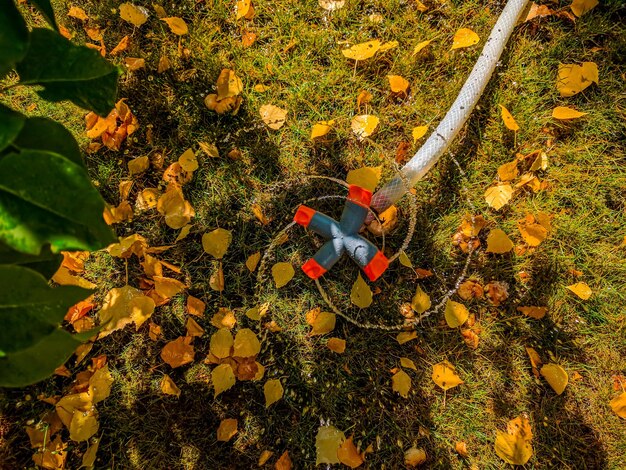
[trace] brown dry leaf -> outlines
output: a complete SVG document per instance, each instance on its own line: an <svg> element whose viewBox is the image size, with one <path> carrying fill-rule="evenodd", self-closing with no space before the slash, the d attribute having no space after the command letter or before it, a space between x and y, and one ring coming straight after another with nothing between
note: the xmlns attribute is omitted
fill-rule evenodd
<svg viewBox="0 0 626 470"><path fill-rule="evenodd" d="M569 120L578 118L588 114L587 113L578 111L572 108L560 106L553 109L552 116L553 118L561 120Z"/></svg>
<svg viewBox="0 0 626 470"><path fill-rule="evenodd" d="M247 268L250 272L254 272L256 269L261 258L261 254L260 252L256 252L248 257L245 264Z"/></svg>
<svg viewBox="0 0 626 470"><path fill-rule="evenodd" d="M188 34L188 27L186 23L182 18L176 17L166 17L164 18L159 18L163 21L168 25L172 33L180 36Z"/></svg>
<svg viewBox="0 0 626 470"><path fill-rule="evenodd" d="M187 320L186 327L186 335L190 337L200 337L205 333L204 329L192 318L190 316Z"/></svg>
<svg viewBox="0 0 626 470"><path fill-rule="evenodd" d="M263 450L260 455L257 464L261 468L269 459L273 454L273 452L268 450Z"/></svg>
<svg viewBox="0 0 626 470"><path fill-rule="evenodd" d="M514 465L525 465L533 454L533 449L531 444L532 436L532 431L527 418L520 416L508 422L507 427L507 432L497 431L497 436L495 442L495 450L497 455L508 463Z"/></svg>
<svg viewBox="0 0 626 470"><path fill-rule="evenodd" d="M217 147L213 144L200 141L199 140L198 144L201 149L205 154L211 158L219 158L219 151Z"/></svg>
<svg viewBox="0 0 626 470"><path fill-rule="evenodd" d="M167 167L164 172L162 177L164 181L181 186L182 186L192 180L193 174L186 171L181 166L179 162L174 162Z"/></svg>
<svg viewBox="0 0 626 470"><path fill-rule="evenodd" d="M275 283L276 288L281 288L288 284L295 275L295 271L291 263L285 262L278 262L272 266L271 272Z"/></svg>
<svg viewBox="0 0 626 470"><path fill-rule="evenodd" d="M193 346L191 343L192 339L191 337L183 337L181 336L175 340L168 342L162 350L160 355L162 360L173 368L176 368L192 362L195 354Z"/></svg>
<svg viewBox="0 0 626 470"><path fill-rule="evenodd" d="M223 363L225 364L220 364L212 370L211 375L212 382L214 386L214 397L216 397L223 392L231 388L236 382L236 378L233 369L229 363Z"/></svg>
<svg viewBox="0 0 626 470"><path fill-rule="evenodd" d="M404 454L404 464L408 467L416 467L424 463L427 459L427 455L424 449L413 446L407 450Z"/></svg>
<svg viewBox="0 0 626 470"><path fill-rule="evenodd" d="M387 235L396 228L399 222L398 211L397 207L395 205L391 205L390 207L382 212L378 216L378 220L371 221L367 227L370 232L376 236L380 236Z"/></svg>
<svg viewBox="0 0 626 470"><path fill-rule="evenodd" d="M331 120L327 121L320 121L313 125L310 136L311 140L322 137L326 136L332 129L335 123L335 120Z"/></svg>
<svg viewBox="0 0 626 470"><path fill-rule="evenodd" d="M560 64L559 66L556 86L561 96L566 97L574 96L585 89L593 83L599 84L598 69L597 64L593 62L584 62L580 65L576 64Z"/></svg>
<svg viewBox="0 0 626 470"><path fill-rule="evenodd" d="M275 465L275 470L292 470L293 465L288 453L288 451L285 451L277 461Z"/></svg>
<svg viewBox="0 0 626 470"><path fill-rule="evenodd" d="M120 17L125 21L130 23L135 26L138 27L145 23L149 17L149 13L146 8L129 3L124 3L120 5L119 10Z"/></svg>
<svg viewBox="0 0 626 470"><path fill-rule="evenodd" d="M221 442L228 442L238 431L238 424L237 419L228 418L221 421L219 426L217 430L217 440Z"/></svg>
<svg viewBox="0 0 626 470"><path fill-rule="evenodd" d="M159 61L157 67L157 73L161 74L162 73L170 69L171 67L171 63L169 59L166 55L162 55L161 57L160 55Z"/></svg>
<svg viewBox="0 0 626 470"><path fill-rule="evenodd" d="M351 126L352 130L359 140L363 140L373 134L379 124L380 121L378 117L373 115L358 115L353 118L351 122Z"/></svg>
<svg viewBox="0 0 626 470"><path fill-rule="evenodd" d="M432 380L445 391L464 383L457 374L453 365L446 360L432 366L433 371Z"/></svg>
<svg viewBox="0 0 626 470"><path fill-rule="evenodd" d="M611 408L615 414L622 418L626 419L626 392L624 392L619 395L611 400L610 403Z"/></svg>
<svg viewBox="0 0 626 470"><path fill-rule="evenodd" d="M474 298L482 298L483 296L484 290L478 281L471 279L463 282L459 287L457 294L464 300L470 300Z"/></svg>
<svg viewBox="0 0 626 470"><path fill-rule="evenodd" d="M129 71L135 71L145 67L145 59L141 58L136 58L128 57L124 59L124 64L128 67Z"/></svg>
<svg viewBox="0 0 626 470"><path fill-rule="evenodd" d="M401 345L406 343L412 340L417 338L417 332L413 330L411 331L404 331L399 333L396 338L397 342Z"/></svg>
<svg viewBox="0 0 626 470"><path fill-rule="evenodd" d="M128 48L130 38L128 35L123 37L115 47L110 51L110 56L114 56L124 51Z"/></svg>
<svg viewBox="0 0 626 470"><path fill-rule="evenodd" d="M528 14L523 22L527 22L537 17L542 17L551 16L554 12L546 5L539 5L531 1L531 6L529 10Z"/></svg>
<svg viewBox="0 0 626 470"><path fill-rule="evenodd" d="M460 456L464 458L468 458L469 454L467 450L467 445L466 443L462 441L458 441L455 445L455 449L456 451Z"/></svg>
<svg viewBox="0 0 626 470"><path fill-rule="evenodd" d="M538 319L544 318L547 312L549 308L546 307L539 307L535 306L523 307L519 306L521 307L517 307L517 311L518 311L531 318Z"/></svg>
<svg viewBox="0 0 626 470"><path fill-rule="evenodd" d="M279 379L269 379L264 385L265 406L268 407L282 398L284 393L284 389Z"/></svg>
<svg viewBox="0 0 626 470"><path fill-rule="evenodd" d="M502 254L510 252L513 249L514 245L513 243L504 231L500 229L492 229L489 233L487 240L487 245L486 252L491 253Z"/></svg>
<svg viewBox="0 0 626 470"><path fill-rule="evenodd" d="M509 297L508 290L508 283L496 281L492 281L484 286L487 296L489 300L494 306L498 306L505 301Z"/></svg>
<svg viewBox="0 0 626 470"><path fill-rule="evenodd" d="M362 104L366 104L370 103L373 98L372 94L365 90L361 90L358 95L357 98L356 104L359 109Z"/></svg>
<svg viewBox="0 0 626 470"><path fill-rule="evenodd" d="M469 312L463 304L449 300L448 300L446 304L445 311L445 318L446 322L450 328L455 328L461 325L466 322L469 316Z"/></svg>
<svg viewBox="0 0 626 470"><path fill-rule="evenodd" d="M479 36L473 31L467 28L460 28L455 34L453 38L453 43L450 50L469 47L478 43L480 40Z"/></svg>
<svg viewBox="0 0 626 470"><path fill-rule="evenodd" d="M100 321L101 327L98 337L99 340L115 331L123 328L130 323L135 323L137 329L154 313L155 303L152 299L146 296L139 290L127 285L121 288L112 288L106 295L102 307L98 313Z"/></svg>
<svg viewBox="0 0 626 470"><path fill-rule="evenodd" d="M186 307L187 311L190 315L194 315L199 317L203 317L206 305L203 301L193 296L189 295L187 301Z"/></svg>
<svg viewBox="0 0 626 470"><path fill-rule="evenodd" d="M410 85L408 81L401 76L397 75L388 75L387 77L389 82L390 88L393 93L402 94L406 94L408 91Z"/></svg>
<svg viewBox="0 0 626 470"><path fill-rule="evenodd" d="M162 329L160 325L156 324L151 321L149 324L149 336L151 340L156 341L161 337L162 333Z"/></svg>
<svg viewBox="0 0 626 470"><path fill-rule="evenodd" d="M335 339L334 337L329 339L327 343L327 347L332 351L336 353L341 354L345 352L346 345L346 341L344 339L336 338Z"/></svg>
<svg viewBox="0 0 626 470"><path fill-rule="evenodd" d="M501 109L501 116L504 123L507 128L515 132L519 130L520 129L519 125L518 125L510 112L503 105L499 105Z"/></svg>
<svg viewBox="0 0 626 470"><path fill-rule="evenodd" d="M571 285L565 287L572 292L582 300L587 300L591 297L593 293L590 287L584 282L578 282L578 283Z"/></svg>
<svg viewBox="0 0 626 470"><path fill-rule="evenodd" d="M76 6L71 6L67 14L67 16L72 17L78 19L82 21L86 21L89 20L89 16L86 14L85 10L81 8Z"/></svg>
<svg viewBox="0 0 626 470"><path fill-rule="evenodd" d="M373 299L373 294L371 289L359 272L357 279L353 285L351 290L350 299L353 304L360 308L365 308L369 307L372 303Z"/></svg>
<svg viewBox="0 0 626 470"><path fill-rule="evenodd" d="M477 333L470 329L461 329L461 335L466 345L472 349L477 349L479 344L480 339Z"/></svg>
<svg viewBox="0 0 626 470"><path fill-rule="evenodd" d="M530 347L525 348L530 360L533 373L538 379L540 375L539 371L539 367L543 364L541 359L538 353L535 349Z"/></svg>
<svg viewBox="0 0 626 470"><path fill-rule="evenodd" d="M242 44L244 48L245 48L249 47L253 45L257 38L257 36L254 32L248 31L247 30L242 33Z"/></svg>
<svg viewBox="0 0 626 470"><path fill-rule="evenodd" d="M97 26L92 26L86 25L85 24L84 29L87 35L91 40L96 41L102 41L103 39L104 31L102 30Z"/></svg>
<svg viewBox="0 0 626 470"><path fill-rule="evenodd" d="M503 184L488 188L485 194L485 199L488 205L494 209L498 210L505 206L511 199L513 194L513 188L508 184Z"/></svg>
<svg viewBox="0 0 626 470"><path fill-rule="evenodd" d="M510 181L514 179L518 176L519 172L518 167L518 161L517 159L510 162L506 163L502 165L498 168L498 175L501 181Z"/></svg>
<svg viewBox="0 0 626 470"><path fill-rule="evenodd" d="M578 17L582 16L595 7L599 4L599 0L572 0L570 7L573 13Z"/></svg>
<svg viewBox="0 0 626 470"><path fill-rule="evenodd" d="M175 395L176 397L180 397L181 391L169 375L165 374L164 375L161 381L160 386L161 391L165 394L171 395Z"/></svg>
<svg viewBox="0 0 626 470"><path fill-rule="evenodd" d="M286 119L287 111L276 106L270 104L266 104L261 107L259 111L261 118L266 125L271 129L276 130L280 129L285 123Z"/></svg>
<svg viewBox="0 0 626 470"><path fill-rule="evenodd" d="M337 456L340 462L345 465L351 468L357 468L363 464L364 460L363 455L359 453L356 447L353 442L353 436L351 436L342 443L337 450Z"/></svg>
<svg viewBox="0 0 626 470"><path fill-rule="evenodd" d="M185 200L182 190L176 183L169 183L165 193L161 195L157 203L157 211L165 217L165 222L170 228L179 229L190 223L191 218L195 216L195 211L188 201Z"/></svg>
<svg viewBox="0 0 626 470"><path fill-rule="evenodd" d="M236 325L237 321L234 312L227 308L223 307L219 308L217 313L215 313L211 319L211 324L217 328L223 328L232 329Z"/></svg>
<svg viewBox="0 0 626 470"><path fill-rule="evenodd" d="M309 311L306 315L306 321L312 328L311 332L309 333L311 336L322 335L329 333L334 329L336 322L336 314L329 312L324 312L317 308Z"/></svg>
<svg viewBox="0 0 626 470"><path fill-rule="evenodd" d="M251 206L252 212L262 225L266 226L267 225L271 222L271 219L264 215L262 208L258 203L253 203Z"/></svg>

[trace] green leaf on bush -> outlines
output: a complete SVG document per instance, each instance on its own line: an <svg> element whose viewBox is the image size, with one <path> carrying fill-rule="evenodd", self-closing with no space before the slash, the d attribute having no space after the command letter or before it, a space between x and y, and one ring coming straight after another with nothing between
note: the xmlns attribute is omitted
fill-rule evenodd
<svg viewBox="0 0 626 470"><path fill-rule="evenodd" d="M50 101L69 100L78 105L105 117L114 107L119 73L117 68L99 55L96 51L83 46L77 46L55 32L47 29L34 28L31 33L31 40L26 56L16 67L22 84L41 85L45 88L38 92L41 97Z"/></svg>
<svg viewBox="0 0 626 470"><path fill-rule="evenodd" d="M73 162L84 167L83 159L78 145L72 134L64 127L60 124L50 119L42 117L26 118L24 125L12 144L15 147L21 150L44 150L53 152L66 157Z"/></svg>
<svg viewBox="0 0 626 470"><path fill-rule="evenodd" d="M91 291L72 286L66 286L51 288L44 277L29 269L18 266L0 266L0 285L12 287L0 290L0 375L0 386L24 386L47 377L60 365L66 361L78 345L94 332L74 336L58 327L69 307L88 296Z"/></svg>
<svg viewBox="0 0 626 470"><path fill-rule="evenodd" d="M59 30L55 19L54 12L51 5L49 0L30 0L30 2L34 4L39 11L49 24L56 30Z"/></svg>
<svg viewBox="0 0 626 470"><path fill-rule="evenodd" d="M0 242L0 265L17 265L31 269L43 275L46 279L50 279L58 269L64 257L60 254L51 253L49 246L45 246L39 255L30 255L13 250Z"/></svg>
<svg viewBox="0 0 626 470"><path fill-rule="evenodd" d="M67 158L52 152L28 150L19 153L10 153L0 158L0 241L13 249L38 256L42 245L49 243L53 252L64 250L96 250L115 240L110 229L105 223L102 216L104 203L96 189L92 186L85 170Z"/></svg>
<svg viewBox="0 0 626 470"><path fill-rule="evenodd" d="M11 144L11 143L17 136L23 128L26 117L20 113L12 110L0 103L0 151L1 151Z"/></svg>
<svg viewBox="0 0 626 470"><path fill-rule="evenodd" d="M28 48L29 34L26 24L16 7L13 0L0 0L0 78L7 74L10 70L14 68L16 63L24 57Z"/></svg>

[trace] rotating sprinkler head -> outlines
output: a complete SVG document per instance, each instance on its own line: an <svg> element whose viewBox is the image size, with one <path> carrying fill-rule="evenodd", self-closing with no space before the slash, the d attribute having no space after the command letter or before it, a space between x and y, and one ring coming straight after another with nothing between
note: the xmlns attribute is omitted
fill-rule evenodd
<svg viewBox="0 0 626 470"><path fill-rule="evenodd" d="M300 225L313 231L327 240L314 256L305 263L302 268L306 275L313 279L317 279L322 276L346 253L361 267L366 275L371 281L375 281L385 272L389 265L387 257L371 242L358 233L367 217L372 196L371 192L361 187L354 185L349 185L348 195L342 215L339 222L330 217L304 205L299 206L293 220Z"/></svg>

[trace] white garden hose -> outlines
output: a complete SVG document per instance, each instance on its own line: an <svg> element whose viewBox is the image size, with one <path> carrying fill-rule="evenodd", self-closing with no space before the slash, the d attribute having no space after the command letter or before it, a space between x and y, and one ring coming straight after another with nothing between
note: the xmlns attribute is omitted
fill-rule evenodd
<svg viewBox="0 0 626 470"><path fill-rule="evenodd" d="M505 46L518 20L524 11L529 0L509 0L493 28L475 65L452 106L438 126L424 144L401 170L405 177L396 176L372 196L371 207L379 213L388 208L403 196L409 189L403 181L408 181L411 188L428 172L450 145L469 117L483 92L496 67Z"/></svg>

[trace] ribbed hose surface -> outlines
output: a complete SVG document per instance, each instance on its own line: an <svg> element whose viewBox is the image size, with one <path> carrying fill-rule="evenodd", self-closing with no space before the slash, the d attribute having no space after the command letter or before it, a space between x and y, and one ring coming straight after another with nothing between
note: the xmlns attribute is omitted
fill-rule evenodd
<svg viewBox="0 0 626 470"><path fill-rule="evenodd" d="M482 94L498 62L502 52L518 20L529 0L509 0L493 28L489 37L475 65L453 104L448 112L435 130L407 164L401 170L412 187L428 172L450 145L467 120ZM378 212L383 211L400 199L408 190L400 177L396 176L374 195L370 206Z"/></svg>

